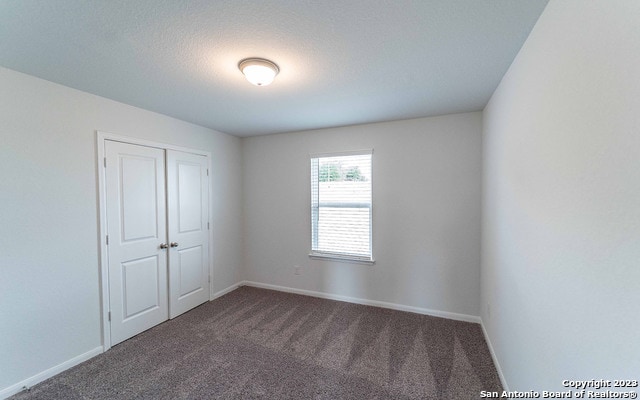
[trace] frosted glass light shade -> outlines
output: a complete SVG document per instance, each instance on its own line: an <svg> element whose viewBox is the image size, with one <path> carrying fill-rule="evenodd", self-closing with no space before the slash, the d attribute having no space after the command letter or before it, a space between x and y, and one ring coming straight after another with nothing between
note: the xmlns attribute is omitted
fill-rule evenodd
<svg viewBox="0 0 640 400"><path fill-rule="evenodd" d="M266 86L273 82L275 76L279 73L279 69L277 65L269 60L256 58L251 58L240 61L238 66L249 82L257 86Z"/></svg>

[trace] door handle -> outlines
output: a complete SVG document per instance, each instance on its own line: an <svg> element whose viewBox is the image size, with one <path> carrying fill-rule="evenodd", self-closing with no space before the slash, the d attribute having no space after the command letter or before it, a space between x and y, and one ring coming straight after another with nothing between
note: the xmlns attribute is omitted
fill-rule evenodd
<svg viewBox="0 0 640 400"><path fill-rule="evenodd" d="M159 249L167 249L169 246L165 243L161 243L159 247L161 248Z"/></svg>
<svg viewBox="0 0 640 400"><path fill-rule="evenodd" d="M174 248L179 246L179 243L175 242L171 242L170 245L170 247Z"/></svg>

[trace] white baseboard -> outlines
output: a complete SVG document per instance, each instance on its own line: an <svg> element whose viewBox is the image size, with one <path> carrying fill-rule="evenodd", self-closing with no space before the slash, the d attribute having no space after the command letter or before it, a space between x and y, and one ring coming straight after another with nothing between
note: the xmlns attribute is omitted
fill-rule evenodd
<svg viewBox="0 0 640 400"><path fill-rule="evenodd" d="M51 377L77 365L98 355L103 352L103 347L99 346L89 351L39 373L33 376L15 384L1 390L0 391L0 399L5 399L20 392L26 388L29 388Z"/></svg>
<svg viewBox="0 0 640 400"><path fill-rule="evenodd" d="M352 297L321 292L312 291L281 286L249 281L242 281L238 286L248 286L298 294L327 299L335 300L364 305L374 306L384 308L421 314L468 322L481 323L481 317L469 315L449 312L429 309L399 304L380 301L357 298Z"/></svg>
<svg viewBox="0 0 640 400"><path fill-rule="evenodd" d="M510 391L507 382L505 378L501 367L498 360L492 344L487 331L484 324L482 319L480 323L486 341L492 358L500 379L502 385L504 390Z"/></svg>
<svg viewBox="0 0 640 400"><path fill-rule="evenodd" d="M210 301L222 296L234 290L243 285L243 283L242 282L238 282L222 290L215 293L211 296Z"/></svg>

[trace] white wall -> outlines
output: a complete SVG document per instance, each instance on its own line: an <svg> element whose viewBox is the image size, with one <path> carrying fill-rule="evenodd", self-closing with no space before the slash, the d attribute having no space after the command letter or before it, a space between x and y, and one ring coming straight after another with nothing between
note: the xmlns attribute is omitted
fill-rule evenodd
<svg viewBox="0 0 640 400"><path fill-rule="evenodd" d="M99 130L209 151L213 153L212 186L214 246L212 250L214 293L241 280L241 172L242 164L241 141L237 138L45 81L0 67L0 226L0 391L101 345L98 257L96 147L95 131Z"/></svg>
<svg viewBox="0 0 640 400"><path fill-rule="evenodd" d="M482 317L511 390L562 390L562 379L595 379L638 378L640 374L640 116L640 2L633 0L603 1L551 0L484 112Z"/></svg>
<svg viewBox="0 0 640 400"><path fill-rule="evenodd" d="M243 142L244 159L245 279L262 283L468 315L479 316L481 137L481 113L467 113L447 116L246 138ZM310 153L332 152L373 148L373 250L376 263L372 266L310 259ZM303 266L301 275L294 275L294 265Z"/></svg>

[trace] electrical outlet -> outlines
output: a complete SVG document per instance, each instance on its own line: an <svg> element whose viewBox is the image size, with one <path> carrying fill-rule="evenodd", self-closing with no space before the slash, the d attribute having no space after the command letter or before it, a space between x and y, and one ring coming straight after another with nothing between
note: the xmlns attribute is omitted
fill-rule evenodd
<svg viewBox="0 0 640 400"><path fill-rule="evenodd" d="M295 267L294 265L294 274L297 275L301 275L301 266L296 265Z"/></svg>

